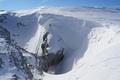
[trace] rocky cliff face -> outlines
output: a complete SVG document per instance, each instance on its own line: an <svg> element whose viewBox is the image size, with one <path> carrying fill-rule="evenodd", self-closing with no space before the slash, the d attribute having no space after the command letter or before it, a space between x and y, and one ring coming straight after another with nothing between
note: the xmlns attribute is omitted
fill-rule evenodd
<svg viewBox="0 0 120 80"><path fill-rule="evenodd" d="M10 79L13 80L17 80L21 79L19 80L27 79L31 80L35 79L34 74L35 73L34 70L36 70L37 71L39 76L42 76L43 71L48 72L50 66L56 65L57 64L62 60L64 56L63 53L63 49L59 51L55 54L49 54L49 56L47 51L47 54L42 57L41 57L38 55L34 53L31 53L29 52L17 45L15 41L11 39L11 35L10 32L1 26L0 27L0 48L1 46L0 51L1 51L0 54L0 67L1 71L3 68L3 72L7 73L11 73L12 75ZM31 56L24 56L25 54L29 55ZM44 47L45 50L47 50L46 48L48 47ZM46 37L48 36L44 37L44 38L48 38ZM47 44L42 44L45 45ZM43 54L45 54L44 52ZM24 78L23 76L24 74ZM33 62L30 62L31 61Z"/></svg>
<svg viewBox="0 0 120 80"><path fill-rule="evenodd" d="M92 8L69 9L57 8L35 8L37 9L24 10L9 12L6 11L0 12L0 68L0 79L3 80L8 80L12 79L14 80L18 79L23 80L31 80L29 79L37 80L41 79L44 75L44 80L100 80L98 79L107 80L120 80L119 73L120 69L119 67L120 53L119 55L120 49L120 16L120 11L116 10L112 10ZM52 65L54 61L55 64L56 62L55 58L59 62L59 57L61 61L64 55L64 57L64 58L62 62L56 66L54 66L50 67L51 69L48 70L49 65L45 65L51 63L49 64ZM45 45L42 50L41 47L46 36L44 35L47 31L50 34L46 34L48 37L47 44L49 44L50 45ZM46 72L47 70L49 73L56 74L60 74L58 75L53 75L45 73L41 76L41 64L43 65ZM56 58L59 55L54 54L59 52L63 47L64 49L64 54L60 54L58 58ZM41 60L42 51L43 53L45 52L45 56L44 58L43 56ZM51 55L49 53L46 57L46 52L51 53ZM45 36L43 39L43 35ZM45 59L49 59L48 61ZM47 63L45 64L41 63ZM51 57L49 58L50 55Z"/></svg>
<svg viewBox="0 0 120 80"><path fill-rule="evenodd" d="M15 78L19 77L20 79L20 75L16 72L19 71L21 71L22 74L26 76L26 78L28 78L32 79L32 77L33 77L31 72L27 64L27 60L26 57L23 56L23 50L15 44L16 43L11 40L10 32L6 30L6 29L1 26L0 27L0 48L1 46L0 51L0 69L5 73L6 73L14 71L14 73L12 73L13 77L12 75L11 78L12 80L12 77ZM12 70L10 69L13 68Z"/></svg>

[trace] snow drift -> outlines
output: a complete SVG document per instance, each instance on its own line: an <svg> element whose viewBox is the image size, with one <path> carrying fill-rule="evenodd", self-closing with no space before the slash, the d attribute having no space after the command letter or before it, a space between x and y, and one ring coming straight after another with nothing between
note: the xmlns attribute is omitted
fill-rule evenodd
<svg viewBox="0 0 120 80"><path fill-rule="evenodd" d="M58 66L56 69L57 69L57 72L55 73L64 73L72 69L74 64L78 58L79 60L84 54L84 53L86 50L88 46L88 38L87 40L88 35L92 29L98 27L102 27L102 25L96 22L84 20L80 19L82 20L76 18L63 16L58 15L46 14L42 14L42 18L40 20L40 24L49 32L51 33L49 34L53 36L49 38L50 41L49 42L51 46L51 48L55 50L56 49L58 48L59 51L59 47L62 48L62 46L65 50L65 57L64 61L60 64ZM81 52L77 53L76 54L77 50L81 50Z"/></svg>
<svg viewBox="0 0 120 80"><path fill-rule="evenodd" d="M120 37L120 31L119 20L118 16L120 15L119 11L115 10L113 10L117 12L113 13L112 14L111 10L107 10L107 12L104 8L104 12L102 9L91 8L89 11L89 8L81 8L77 10L79 11L73 12L75 10L70 10L54 8L40 8L42 9L38 9L30 10L9 12L1 13L0 21L0 25L2 26L10 32L11 36L11 40L15 41L17 45L18 45L23 48L27 51L34 54L38 54L40 56L42 51L41 50L42 39L43 35L47 32L49 32L48 38L48 42L50 46L48 49L48 52L52 53L56 52L62 48L64 48L64 54L65 56L62 62L56 66L54 66L53 73L55 74L52 74L44 73L43 79L46 80L78 80L119 80L119 73L120 69L119 67L119 63L120 57L119 59ZM31 54L27 53L22 54L28 58L28 62L35 66L35 60ZM39 79L39 75L36 69L34 68L31 70L33 75L34 79ZM111 15L113 16L111 19ZM49 12L52 11L54 12Z"/></svg>

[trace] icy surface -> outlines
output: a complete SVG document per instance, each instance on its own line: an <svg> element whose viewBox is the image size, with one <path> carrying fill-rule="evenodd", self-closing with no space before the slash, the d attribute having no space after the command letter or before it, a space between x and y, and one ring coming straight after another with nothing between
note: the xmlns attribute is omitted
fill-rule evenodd
<svg viewBox="0 0 120 80"><path fill-rule="evenodd" d="M43 78L43 80L120 80L120 67L120 53L119 55L120 49L119 51L120 45L120 11L116 9L98 8L72 8L74 9L67 8L69 9L63 8L58 8L50 7L52 8L43 7L41 8L37 8L29 10L23 10L11 12L0 12L0 15L7 14L4 16L6 16L5 20L1 23L0 24L1 25L8 30L11 34L12 38L16 43L18 45L30 52L35 53L33 54L37 53L41 56L41 47L42 39L43 35L47 32L49 32L48 39L49 44L50 46L48 51L52 53L55 52L60 49L63 48L65 49L65 56L63 61L55 67L55 73L57 74L52 74L44 73ZM0 68L0 78L2 78L2 80L6 80L11 77L14 71L6 73L6 68L2 70ZM39 79L39 74L38 76L37 70L34 69L33 72L36 79ZM1 43L0 42L0 47L3 47L5 45L2 41L2 39L0 39ZM29 63L34 64L34 59L29 59ZM29 54L24 54L24 56L31 57L31 55ZM5 57L1 56L0 57L4 58Z"/></svg>

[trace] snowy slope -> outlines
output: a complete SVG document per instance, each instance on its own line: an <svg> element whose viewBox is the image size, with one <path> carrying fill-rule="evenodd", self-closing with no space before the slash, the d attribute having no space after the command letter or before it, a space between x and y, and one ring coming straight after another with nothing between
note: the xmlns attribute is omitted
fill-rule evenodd
<svg viewBox="0 0 120 80"><path fill-rule="evenodd" d="M62 62L56 66L55 67L54 74L52 74L44 73L43 78L43 80L96 80L120 80L119 76L120 68L119 69L120 63L119 64L120 56L119 52L120 44L120 11L116 9L98 8L72 8L74 9L66 8L58 8L50 7L52 8L45 7L41 7L43 8L37 8L28 10L24 10L9 12L0 12L0 25L2 26L10 32L12 40L16 42L16 44L30 52L36 54L37 52L40 56L41 54L41 49L42 39L43 35L47 32L49 32L48 39L49 44L50 46L48 51L51 52L55 52L62 48L66 49L65 50L64 54L65 56ZM37 72L37 70L33 69L33 74L36 79L39 79ZM28 58L28 62L34 65L35 61L35 59L30 59ZM11 73L7 73L6 75L2 74L1 73L0 77L5 76L9 77ZM27 57L32 57L30 54L22 54Z"/></svg>

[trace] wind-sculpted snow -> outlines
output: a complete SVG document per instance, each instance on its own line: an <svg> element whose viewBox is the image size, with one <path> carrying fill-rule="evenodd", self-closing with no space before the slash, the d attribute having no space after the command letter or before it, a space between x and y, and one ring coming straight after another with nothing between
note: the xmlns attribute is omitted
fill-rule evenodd
<svg viewBox="0 0 120 80"><path fill-rule="evenodd" d="M50 32L49 33L47 37L48 43L49 44L48 51L50 53L55 53L59 50L63 48L64 48L64 59L57 66L53 66L53 67L52 71L48 71L48 73L44 73L43 76L43 80L120 80L119 76L120 70L119 66L120 59L119 55L120 41L120 33L119 18L120 14L118 10L114 12L113 11L115 10L103 9L105 10L95 8L91 9L92 8L85 8L75 9L75 13L74 10L69 9L71 10L52 8L43 8L41 9L30 10L18 11L14 11L14 13L10 12L1 13L0 16L0 25L10 32L11 36L11 40L13 41L23 49L27 52L31 52L31 54L29 53L23 53L23 54L27 59L27 63L28 63L33 66L32 67L31 71L33 75L33 79L40 79L39 72L36 67L36 58L33 56L36 55L41 56L42 54L41 46L43 39L42 41L43 36L46 32ZM5 43L6 43L4 39L0 39L0 47L4 47ZM5 73L7 74L2 74L1 77L5 76L9 77L13 73ZM49 73L54 73L52 74L47 74Z"/></svg>
<svg viewBox="0 0 120 80"><path fill-rule="evenodd" d="M87 79L94 80L102 80L106 79L107 80L111 80L116 79L114 80L119 80L119 73L120 69L119 67L119 63L118 61L120 60L119 55L119 50L120 44L119 46L120 40L120 33L119 35L120 28L117 26L103 26L105 25L98 27L100 26L95 26L91 28L89 25L90 25L90 22L88 26L89 27L85 28L89 30L84 31L84 29L80 30L86 33L87 34L83 36L80 38L84 40L83 41L81 45L80 43L79 49L78 49L71 53L72 54L71 56L73 57L67 57L67 63L65 63L64 68L61 69L65 70L64 71L69 68L65 68L66 66L69 67L70 67L69 64L71 64L72 60L74 61L72 66L73 66L71 71L65 74L59 75L60 76L50 75L46 74L45 80L49 79L47 78L62 80L89 80ZM76 40L74 43L77 42ZM72 29L75 30L75 29L76 28ZM72 38L73 40L75 39L73 38ZM69 76L71 75L72 77ZM79 27L81 27L80 25ZM79 42L78 43L79 45Z"/></svg>
<svg viewBox="0 0 120 80"><path fill-rule="evenodd" d="M56 71L58 71L55 73L64 73L72 69L74 64L74 61L77 60L77 56L79 58L83 56L88 46L88 38L87 40L88 35L92 29L98 27L102 27L102 25L98 23L90 21L77 19L76 18L63 16L58 15L46 14L42 14L42 18L40 20L40 24L46 28L44 29L48 29L46 30L53 36L49 38L51 39L50 40L49 42L52 47L52 49L56 49L56 47L64 47L65 49L65 58L63 62L59 65L58 66ZM81 49L81 51L78 55L76 52L78 50L79 50Z"/></svg>
<svg viewBox="0 0 120 80"><path fill-rule="evenodd" d="M16 14L12 13L7 13L0 15L3 16L4 15L6 17L4 21L5 22L1 22L1 25L9 31L10 31L11 35L13 40L15 40L19 46L23 47L27 46L27 41L28 43L30 39L32 39L30 38L34 36L38 28L38 23L37 25L38 21L37 23L38 20L36 16L35 15L37 14L33 13L35 14L31 14L26 16L17 16ZM34 47L35 46L31 47L34 48ZM31 52L33 52L32 50Z"/></svg>

